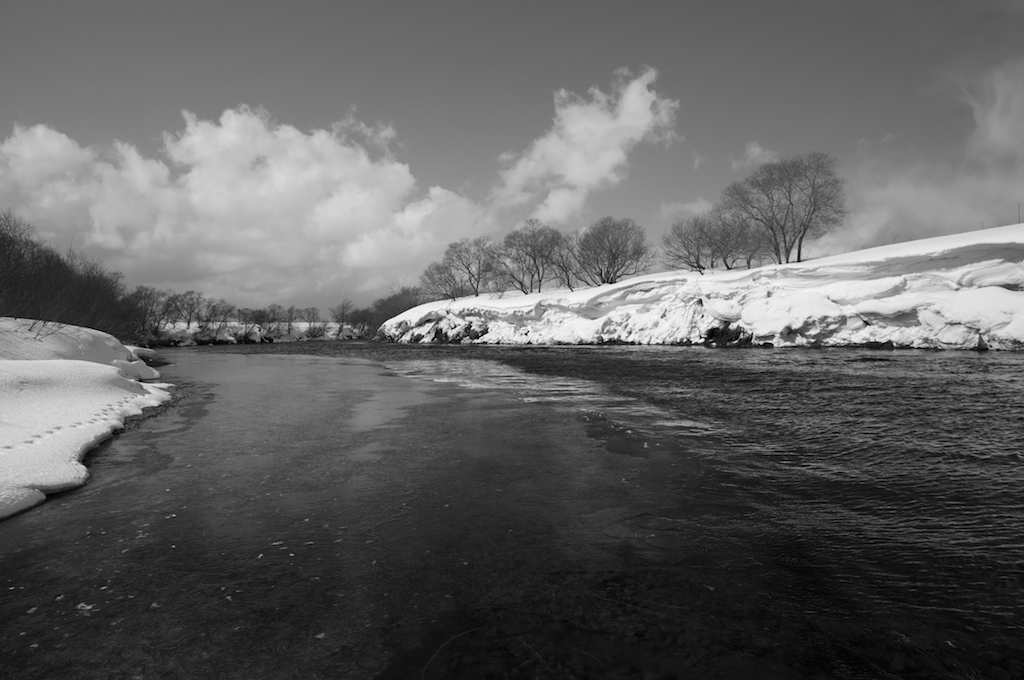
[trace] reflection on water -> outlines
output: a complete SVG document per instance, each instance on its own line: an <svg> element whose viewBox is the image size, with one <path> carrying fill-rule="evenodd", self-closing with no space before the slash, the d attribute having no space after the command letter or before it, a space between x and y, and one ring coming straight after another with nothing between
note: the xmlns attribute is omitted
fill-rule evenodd
<svg viewBox="0 0 1024 680"><path fill-rule="evenodd" d="M399 375L442 383L452 383L468 389L493 389L510 393L524 402L563 406L585 413L590 413L615 422L627 423L634 428L642 428L649 437L679 437L708 435L720 429L711 419L699 420L688 417L684 414L616 391L616 386L605 384L597 379L533 373L520 367L492 359L461 359L455 356L426 359L408 359L388 363L389 367Z"/></svg>
<svg viewBox="0 0 1024 680"><path fill-rule="evenodd" d="M370 430L391 424L398 420L403 410L427 402L427 397L420 392L408 391L397 393L390 393L386 394L369 392L357 403L352 412L347 415L346 424L351 430L360 432Z"/></svg>

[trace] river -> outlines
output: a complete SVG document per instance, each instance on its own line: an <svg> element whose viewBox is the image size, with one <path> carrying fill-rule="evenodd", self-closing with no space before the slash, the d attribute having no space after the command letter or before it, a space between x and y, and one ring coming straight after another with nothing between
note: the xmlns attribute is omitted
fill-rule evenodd
<svg viewBox="0 0 1024 680"><path fill-rule="evenodd" d="M667 347L421 347L329 342L168 351L164 376L188 393L176 406L106 444L89 457L92 482L0 525L0 571L5 598L0 633L4 677L448 678L524 677L777 678L1017 678L1024 674L1024 455L1024 358L1018 354L775 350L723 351Z"/></svg>

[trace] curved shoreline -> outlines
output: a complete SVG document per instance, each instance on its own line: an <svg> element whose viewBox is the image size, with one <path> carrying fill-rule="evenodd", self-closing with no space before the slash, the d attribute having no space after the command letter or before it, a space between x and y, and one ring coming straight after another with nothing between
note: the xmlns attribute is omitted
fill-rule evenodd
<svg viewBox="0 0 1024 680"><path fill-rule="evenodd" d="M0 409L6 421L0 435L0 520L39 505L49 495L84 485L90 473L83 463L89 452L125 428L125 420L171 397L160 383L152 383L161 376L112 336L94 329L0 316Z"/></svg>

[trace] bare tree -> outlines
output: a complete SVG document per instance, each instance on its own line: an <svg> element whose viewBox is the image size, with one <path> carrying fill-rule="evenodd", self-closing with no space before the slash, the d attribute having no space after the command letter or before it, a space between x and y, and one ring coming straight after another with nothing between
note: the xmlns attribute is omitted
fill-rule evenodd
<svg viewBox="0 0 1024 680"><path fill-rule="evenodd" d="M197 316L197 320L200 330L211 330L216 332L226 327L231 318L236 313L236 306L226 300L222 299L203 298Z"/></svg>
<svg viewBox="0 0 1024 680"><path fill-rule="evenodd" d="M354 303L349 298L343 298L340 303L330 308L329 310L332 320L340 325L344 325L348 320L348 318L354 308Z"/></svg>
<svg viewBox="0 0 1024 680"><path fill-rule="evenodd" d="M196 291L189 290L184 293L177 293L173 294L168 298L168 302L171 318L175 321L185 324L188 329L192 324L199 321L203 304L205 299L203 295Z"/></svg>
<svg viewBox="0 0 1024 680"><path fill-rule="evenodd" d="M372 310L383 317L382 322L422 303L422 292L418 287L410 286L404 286L392 290L385 296L376 300L372 303Z"/></svg>
<svg viewBox="0 0 1024 680"><path fill-rule="evenodd" d="M166 301L170 294L169 291L162 291L151 287L139 285L125 297L125 303L132 311L133 322L132 331L132 336L138 339L147 341L158 338L161 330L168 320L166 316Z"/></svg>
<svg viewBox="0 0 1024 680"><path fill-rule="evenodd" d="M239 308L237 312L239 322L242 326L242 331L240 340L245 341L249 338L251 332L263 321L265 321L265 310L248 308Z"/></svg>
<svg viewBox="0 0 1024 680"><path fill-rule="evenodd" d="M662 260L669 269L689 269L702 273L715 265L715 257L712 244L712 220L709 213L699 213L674 223L669 232L664 235L662 242Z"/></svg>
<svg viewBox="0 0 1024 680"><path fill-rule="evenodd" d="M0 243L6 243L6 239L17 240L21 241L30 239L32 237L33 229L29 223L22 219L10 209L8 209L0 214L0 239Z"/></svg>
<svg viewBox="0 0 1024 680"><path fill-rule="evenodd" d="M126 290L122 273L108 270L100 263L70 249L63 253L36 238L30 225L9 210L0 214L0 315L37 319L41 321L79 325L106 331L125 339L140 339L149 323L142 293L136 295Z"/></svg>
<svg viewBox="0 0 1024 680"><path fill-rule="evenodd" d="M372 303L370 312L367 318L367 329L377 330L384 322L405 311L423 303L423 294L420 288L412 286L404 286L397 289L393 289L385 296L377 299Z"/></svg>
<svg viewBox="0 0 1024 680"><path fill-rule="evenodd" d="M507 234L498 252L496 260L502 276L511 286L525 293L540 292L544 283L556 278L554 261L556 252L565 237L561 233L537 219L528 219L522 227Z"/></svg>
<svg viewBox="0 0 1024 680"><path fill-rule="evenodd" d="M31 225L16 215L11 209L0 214L0 315L11 315L20 313L19 309L23 297L27 292L28 271L33 252L37 249Z"/></svg>
<svg viewBox="0 0 1024 680"><path fill-rule="evenodd" d="M373 326L373 322L376 317L372 308L354 308L351 312L349 319L355 335L359 337L364 337L370 334L376 327Z"/></svg>
<svg viewBox="0 0 1024 680"><path fill-rule="evenodd" d="M331 318L338 326L336 335L336 339L341 339L346 337L345 330L346 326L351 324L351 317L355 308L353 301L347 298L343 298L341 302L328 310Z"/></svg>
<svg viewBox="0 0 1024 680"><path fill-rule="evenodd" d="M560 240L552 252L551 259L553 278L558 284L563 285L571 291L582 282L582 278L579 273L579 265L576 253L579 234L562 235Z"/></svg>
<svg viewBox="0 0 1024 680"><path fill-rule="evenodd" d="M741 260L748 269L756 263L760 263L768 252L765 237L743 214L720 203L714 206L711 211L711 216L716 228L712 248L727 269L734 268Z"/></svg>
<svg viewBox="0 0 1024 680"><path fill-rule="evenodd" d="M448 298L453 300L468 295L467 288L450 260L446 259L429 264L419 278L422 290L426 295L437 298Z"/></svg>
<svg viewBox="0 0 1024 680"><path fill-rule="evenodd" d="M306 336L309 338L316 338L323 337L326 332L326 323L322 320L319 308L313 307L303 308L299 313L300 317L307 325Z"/></svg>
<svg viewBox="0 0 1024 680"><path fill-rule="evenodd" d="M700 272L720 266L726 269L734 269L741 261L749 268L754 262L759 260L764 250L763 238L740 213L717 203L710 211L697 214L673 224L672 228L663 238L662 259L669 268L685 268Z"/></svg>
<svg viewBox="0 0 1024 680"><path fill-rule="evenodd" d="M444 256L444 260L449 262L455 273L468 291L474 295L479 295L481 291L485 289L494 269L494 248L487 236L471 239L465 238L449 245Z"/></svg>
<svg viewBox="0 0 1024 680"><path fill-rule="evenodd" d="M836 174L837 161L833 156L820 152L814 152L790 157L762 165L743 181L729 185L723 194L723 204L729 211L734 211L762 232L772 257L776 263L790 262L795 249L796 262L802 260L804 240L819 237L840 224L846 214L843 181Z"/></svg>
<svg viewBox="0 0 1024 680"><path fill-rule="evenodd" d="M423 293L440 298L449 298L454 299L472 294L477 295L486 288L494 274L495 262L495 248L486 236L473 239L465 238L453 243L449 244L441 261L431 263L421 275L420 280Z"/></svg>
<svg viewBox="0 0 1024 680"><path fill-rule="evenodd" d="M604 217L593 224L580 234L576 242L575 255L579 276L584 282L594 285L617 282L624 277L642 273L652 264L653 252L643 228L630 218L617 219L610 217Z"/></svg>
<svg viewBox="0 0 1024 680"><path fill-rule="evenodd" d="M286 334L290 336L292 334L295 323L300 320L301 309L294 305L291 305L285 310L284 319L286 326Z"/></svg>
<svg viewBox="0 0 1024 680"><path fill-rule="evenodd" d="M282 305L274 303L266 307L262 312L263 321L260 323L265 335L282 335L282 325L286 316L286 311Z"/></svg>

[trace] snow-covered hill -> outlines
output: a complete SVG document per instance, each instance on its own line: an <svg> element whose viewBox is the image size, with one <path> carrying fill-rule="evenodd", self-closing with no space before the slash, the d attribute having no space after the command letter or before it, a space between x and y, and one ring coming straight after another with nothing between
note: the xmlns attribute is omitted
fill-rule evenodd
<svg viewBox="0 0 1024 680"><path fill-rule="evenodd" d="M870 346L889 344L897 347L1024 350L1024 226L1020 224L885 246L794 264L700 274L680 271L641 276L618 283L574 291L563 290L526 295L484 296L423 304L385 322L378 335L396 342L461 342L527 344L584 344L607 343L664 344L770 344L776 346Z"/></svg>

